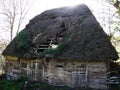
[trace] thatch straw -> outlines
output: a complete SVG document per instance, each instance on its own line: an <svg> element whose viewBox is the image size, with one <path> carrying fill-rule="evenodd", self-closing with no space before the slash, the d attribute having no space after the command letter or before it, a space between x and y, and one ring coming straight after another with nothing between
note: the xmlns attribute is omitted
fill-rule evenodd
<svg viewBox="0 0 120 90"><path fill-rule="evenodd" d="M66 7L54 9L46 11L39 15L33 18L30 22L26 27L25 30L29 31L28 32L27 37L32 40L29 42L30 46L29 48L25 50L23 49L19 49L16 44L17 37L9 44L5 50L4 49L3 55L8 55L15 56L23 58L34 58L32 57L38 58L38 57L32 50L34 45L39 45L44 42L49 38L59 33L64 29L66 31L64 31L66 35L69 35L69 39L65 43L60 55L56 56L55 57L55 58L68 59L87 60L106 60L113 59L115 60L119 58L115 49L110 42L109 38L108 37L89 9L86 5L80 5L72 8Z"/></svg>

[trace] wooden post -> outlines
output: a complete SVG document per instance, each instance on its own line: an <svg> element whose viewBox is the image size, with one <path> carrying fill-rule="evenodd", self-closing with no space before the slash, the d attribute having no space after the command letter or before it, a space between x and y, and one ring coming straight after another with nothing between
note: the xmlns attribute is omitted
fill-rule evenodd
<svg viewBox="0 0 120 90"><path fill-rule="evenodd" d="M38 64L39 63L35 62L35 80L37 80L38 76Z"/></svg>

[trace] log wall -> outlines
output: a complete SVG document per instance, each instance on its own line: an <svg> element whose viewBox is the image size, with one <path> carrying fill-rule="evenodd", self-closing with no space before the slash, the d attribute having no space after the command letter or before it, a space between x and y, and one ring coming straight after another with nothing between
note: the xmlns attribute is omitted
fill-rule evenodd
<svg viewBox="0 0 120 90"><path fill-rule="evenodd" d="M12 76L16 78L22 75L23 76L27 76L29 79L34 80L42 80L49 83L49 84L54 85L60 86L65 85L67 85L73 87L87 87L99 89L107 89L107 78L106 73L109 65L104 62L83 62L75 60L71 61L67 61L53 60L48 60L44 59L38 60L22 60L24 59L16 60L10 60L9 57L6 61L6 73L10 76Z"/></svg>

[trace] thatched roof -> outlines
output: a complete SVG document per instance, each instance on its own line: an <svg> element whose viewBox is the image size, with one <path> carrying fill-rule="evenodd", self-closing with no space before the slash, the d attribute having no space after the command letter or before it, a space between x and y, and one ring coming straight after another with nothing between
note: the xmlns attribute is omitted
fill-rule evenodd
<svg viewBox="0 0 120 90"><path fill-rule="evenodd" d="M53 51L51 55L49 51L49 55L53 56L52 57L52 58L67 59L87 60L105 60L114 59L114 60L118 59L118 55L115 49L110 42L110 41L107 35L103 30L103 29L97 21L96 19L89 9L86 5L78 5L80 6L72 7L66 7L49 10L48 10L33 18L29 23L24 30L19 33L15 38L6 48L3 53L3 55L7 56L16 56L20 58L37 58L46 55L42 54L42 55L37 53L36 55L35 51L35 47L38 47L44 43L50 38L57 37L58 34L62 32L64 32L64 38L62 42L62 48L57 51L61 50L60 51L60 52L56 54L53 54ZM47 53L46 57L48 55Z"/></svg>

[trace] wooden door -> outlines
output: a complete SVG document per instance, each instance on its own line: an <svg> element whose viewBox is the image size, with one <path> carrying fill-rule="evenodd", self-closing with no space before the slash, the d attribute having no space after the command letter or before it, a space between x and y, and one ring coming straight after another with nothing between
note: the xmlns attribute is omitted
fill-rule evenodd
<svg viewBox="0 0 120 90"><path fill-rule="evenodd" d="M78 67L80 68L72 72L73 83L75 87L87 87L87 72L86 67Z"/></svg>

